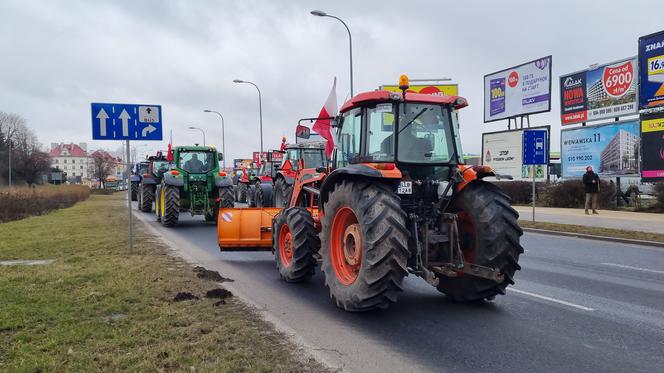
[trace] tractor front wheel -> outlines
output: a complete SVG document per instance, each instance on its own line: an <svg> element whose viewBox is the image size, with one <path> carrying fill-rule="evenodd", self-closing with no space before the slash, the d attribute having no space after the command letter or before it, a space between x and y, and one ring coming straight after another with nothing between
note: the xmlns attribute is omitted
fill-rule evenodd
<svg viewBox="0 0 664 373"><path fill-rule="evenodd" d="M134 182L132 182L131 185L131 201L137 201L138 197L138 183Z"/></svg>
<svg viewBox="0 0 664 373"><path fill-rule="evenodd" d="M234 208L234 194L232 185L226 187L221 187L217 189L218 200L213 203L212 211L204 216L206 221L213 222L217 224L218 220L219 208Z"/></svg>
<svg viewBox="0 0 664 373"><path fill-rule="evenodd" d="M284 210L278 215L275 221L273 232L273 248L275 255L276 265L282 279L288 282L300 282L308 279L312 277L317 263L314 255L320 247L320 241L315 230L313 217L309 211L303 208L294 207Z"/></svg>
<svg viewBox="0 0 664 373"><path fill-rule="evenodd" d="M178 186L163 185L161 189L160 204L161 212L160 210L161 221L164 226L170 227L178 225L180 206L180 195Z"/></svg>
<svg viewBox="0 0 664 373"><path fill-rule="evenodd" d="M325 282L330 291L331 297L339 307L349 311L364 311L380 308L386 308L392 303L396 302L398 294L402 291L402 280L407 275L408 241L409 234L406 225L406 215L400 207L400 201L393 189L384 184L345 180L334 186L324 207L325 214L322 219L322 243L321 247L322 269L325 274Z"/></svg>
<svg viewBox="0 0 664 373"><path fill-rule="evenodd" d="M505 290L509 285L514 284L513 277L516 271L521 268L518 263L519 256L524 252L520 242L520 237L523 233L517 222L519 213L510 206L510 198L498 187L490 183L482 181L475 181L464 188L453 200L451 204L451 210L457 214L460 245L466 262L498 270L503 276L504 280L500 283L491 280L469 275L454 277L441 277L437 289L456 301L465 302L486 299L492 299L498 294L505 294Z"/></svg>

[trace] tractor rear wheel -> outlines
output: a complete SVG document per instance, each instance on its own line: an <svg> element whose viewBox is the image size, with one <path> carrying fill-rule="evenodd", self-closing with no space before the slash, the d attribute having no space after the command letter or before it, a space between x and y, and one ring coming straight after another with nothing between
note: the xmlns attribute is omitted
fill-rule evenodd
<svg viewBox="0 0 664 373"><path fill-rule="evenodd" d="M313 276L317 262L314 255L320 247L320 242L314 226L314 221L310 212L303 208L294 207L283 210L277 217L275 221L273 233L273 248L275 255L276 265L282 279L288 282L299 282L307 280Z"/></svg>
<svg viewBox="0 0 664 373"><path fill-rule="evenodd" d="M213 207L213 211L205 215L206 221L214 222L216 225L218 221L219 208L234 208L233 186L228 186L224 187L221 187L217 189L218 201L215 201Z"/></svg>
<svg viewBox="0 0 664 373"><path fill-rule="evenodd" d="M152 187L147 187L142 185L140 188L139 205L140 210L144 212L152 212L152 206L154 201L155 195L154 191Z"/></svg>
<svg viewBox="0 0 664 373"><path fill-rule="evenodd" d="M247 200L246 202L249 208L250 206L251 208L256 207L256 199L255 201L256 196L256 192L257 188L256 189L256 184L252 184L248 186L247 193Z"/></svg>
<svg viewBox="0 0 664 373"><path fill-rule="evenodd" d="M409 234L406 225L406 215L400 207L400 199L391 188L384 184L361 181L344 180L334 186L324 207L325 214L322 219L322 243L321 247L322 269L325 274L325 282L330 291L331 297L339 307L349 311L364 311L380 308L386 308L392 303L396 302L398 294L402 291L402 279L407 275L408 241Z"/></svg>
<svg viewBox="0 0 664 373"><path fill-rule="evenodd" d="M456 277L441 277L437 289L456 301L465 302L486 299L492 299L498 294L505 294L506 287L514 283L513 278L515 272L521 268L518 263L519 255L523 253L523 249L520 243L520 237L523 232L517 222L519 213L510 206L510 198L498 187L490 183L482 181L475 181L464 188L453 200L450 206L452 211L458 215L459 241L466 262L495 269L504 276L504 281L500 283L479 277L467 275Z"/></svg>
<svg viewBox="0 0 664 373"><path fill-rule="evenodd" d="M180 195L178 187L169 185L163 185L161 189L160 204L161 209L160 214L162 223L164 226L171 227L177 225L179 217L180 207Z"/></svg>
<svg viewBox="0 0 664 373"><path fill-rule="evenodd" d="M131 185L131 201L137 201L138 197L138 183L134 182L132 182Z"/></svg>
<svg viewBox="0 0 664 373"><path fill-rule="evenodd" d="M292 186L287 184L286 180L282 177L279 177L275 182L273 191L274 207L285 207L289 206L292 192Z"/></svg>
<svg viewBox="0 0 664 373"><path fill-rule="evenodd" d="M238 197L238 202L243 203L247 203L248 185L244 183L238 183L237 189Z"/></svg>

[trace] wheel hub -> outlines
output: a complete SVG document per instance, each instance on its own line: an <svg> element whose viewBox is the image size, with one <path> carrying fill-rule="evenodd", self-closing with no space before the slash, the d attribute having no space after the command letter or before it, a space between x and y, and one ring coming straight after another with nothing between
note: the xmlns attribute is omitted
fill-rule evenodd
<svg viewBox="0 0 664 373"><path fill-rule="evenodd" d="M361 236L360 231L359 224L350 224L346 229L344 233L343 249L344 253L345 260L348 264L352 266L356 266L360 261L361 245Z"/></svg>

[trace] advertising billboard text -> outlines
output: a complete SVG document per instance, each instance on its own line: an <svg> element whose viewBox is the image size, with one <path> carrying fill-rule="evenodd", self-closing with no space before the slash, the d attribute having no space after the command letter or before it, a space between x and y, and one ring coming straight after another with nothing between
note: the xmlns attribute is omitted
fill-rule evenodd
<svg viewBox="0 0 664 373"><path fill-rule="evenodd" d="M664 30L657 33L645 36L639 38L638 47L638 59L640 75L640 108L646 108L655 107L664 105Z"/></svg>
<svg viewBox="0 0 664 373"><path fill-rule="evenodd" d="M600 66L595 68L561 76L560 81L561 109L561 121L563 125L568 124L586 122L602 119L634 114L638 111L637 92L637 58L631 58Z"/></svg>
<svg viewBox="0 0 664 373"><path fill-rule="evenodd" d="M616 122L606 124L565 129L561 131L561 161L563 177L581 177L586 171L586 166L591 166L598 174L606 176L634 176L638 174L638 155L640 151L639 120L630 120L632 121Z"/></svg>
<svg viewBox="0 0 664 373"><path fill-rule="evenodd" d="M531 166L523 166L523 130L517 130L515 131L505 131L486 133L482 134L482 164L490 166L499 174L512 176L516 180L532 180ZM547 165L535 166L536 178L537 181L545 181L548 177L548 170ZM549 126L532 128L530 129L544 129L550 132ZM546 152L550 151L547 146Z"/></svg>
<svg viewBox="0 0 664 373"><path fill-rule="evenodd" d="M550 111L551 99L551 74L552 56L547 56L521 65L484 76L484 123L488 122L531 114Z"/></svg>
<svg viewBox="0 0 664 373"><path fill-rule="evenodd" d="M658 114L641 115L641 176L644 181L651 181L664 180L664 113L656 113Z"/></svg>

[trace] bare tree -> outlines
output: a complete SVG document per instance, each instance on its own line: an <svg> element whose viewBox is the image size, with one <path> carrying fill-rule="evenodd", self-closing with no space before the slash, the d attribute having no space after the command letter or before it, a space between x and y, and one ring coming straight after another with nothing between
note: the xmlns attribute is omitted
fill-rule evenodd
<svg viewBox="0 0 664 373"><path fill-rule="evenodd" d="M94 179L98 181L99 188L102 187L107 177L111 175L116 161L111 155L106 152L102 150L98 150L91 154L92 162L92 175L94 175Z"/></svg>
<svg viewBox="0 0 664 373"><path fill-rule="evenodd" d="M38 141L36 136L26 125L25 119L19 115L0 111L0 159L3 159L0 163L0 179L4 181L8 178L9 170L9 153L11 150L12 164L12 178L18 177L27 183L32 184L38 181L39 175L49 169L50 161L48 154L41 151L41 146Z"/></svg>

